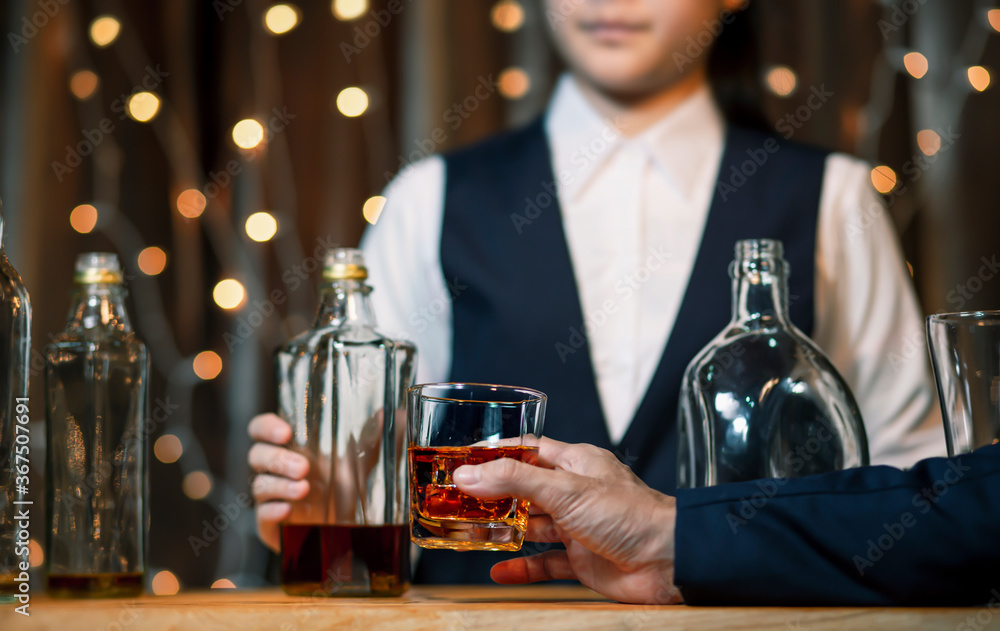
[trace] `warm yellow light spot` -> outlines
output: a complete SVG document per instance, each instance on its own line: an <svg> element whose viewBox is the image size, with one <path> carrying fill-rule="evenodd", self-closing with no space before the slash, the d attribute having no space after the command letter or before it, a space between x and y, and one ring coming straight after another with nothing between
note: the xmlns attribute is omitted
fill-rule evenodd
<svg viewBox="0 0 1000 631"><path fill-rule="evenodd" d="M178 195L177 202L177 208L179 213L183 216L189 218L197 218L203 213L207 205L207 200L202 192L195 189L188 189L183 191Z"/></svg>
<svg viewBox="0 0 1000 631"><path fill-rule="evenodd" d="M224 279L215 286L213 293L213 297L216 303L224 309L234 309L240 306L245 298L245 290L243 285L238 281L234 279Z"/></svg>
<svg viewBox="0 0 1000 631"><path fill-rule="evenodd" d="M362 16L368 9L368 4L367 0L334 0L331 5L331 10L336 18L344 21L348 21L356 19Z"/></svg>
<svg viewBox="0 0 1000 631"><path fill-rule="evenodd" d="M157 439L154 445L154 454L158 460L164 463L174 463L183 455L183 447L182 443L178 437L172 434L166 434Z"/></svg>
<svg viewBox="0 0 1000 631"><path fill-rule="evenodd" d="M186 475L182 483L182 488L185 495L191 499L198 500L205 498L211 492L212 486L212 481L210 476L206 473L202 471L195 471Z"/></svg>
<svg viewBox="0 0 1000 631"><path fill-rule="evenodd" d="M917 133L917 143L919 148L925 155L932 156L936 154L941 149L941 138L934 130L922 130Z"/></svg>
<svg viewBox="0 0 1000 631"><path fill-rule="evenodd" d="M356 87L348 87L341 91L337 96L336 103L338 110L344 115L348 117L354 117L359 116L365 112L369 104L369 97L363 89Z"/></svg>
<svg viewBox="0 0 1000 631"><path fill-rule="evenodd" d="M375 224L378 220L386 202L386 198L382 196L374 196L365 201L363 208L363 216L368 223Z"/></svg>
<svg viewBox="0 0 1000 631"><path fill-rule="evenodd" d="M176 595L180 589L180 585L178 580L172 572L164 570L156 574L152 580L152 589L154 594L160 596L169 596Z"/></svg>
<svg viewBox="0 0 1000 631"><path fill-rule="evenodd" d="M522 68L513 67L505 70L499 75L499 90L502 95L509 99L518 99L522 97L529 91L531 83L529 75Z"/></svg>
<svg viewBox="0 0 1000 631"><path fill-rule="evenodd" d="M138 92L130 97L128 101L128 114L135 120L142 122L147 122L157 115L160 105L160 99L154 94L150 92Z"/></svg>
<svg viewBox="0 0 1000 631"><path fill-rule="evenodd" d="M897 178L895 173L889 166L881 165L872 169L871 174L871 180L873 185L879 192L884 194L890 192L895 186L897 182Z"/></svg>
<svg viewBox="0 0 1000 631"><path fill-rule="evenodd" d="M766 74L766 83L771 92L778 96L783 97L789 96L795 91L797 84L797 75L792 69L786 66L775 66Z"/></svg>
<svg viewBox="0 0 1000 631"><path fill-rule="evenodd" d="M211 586L212 589L235 589L236 585L231 580L227 579L217 579Z"/></svg>
<svg viewBox="0 0 1000 631"><path fill-rule="evenodd" d="M917 79L922 78L927 72L929 68L929 64L927 58L922 54L918 52L910 52L903 56L904 67L910 75Z"/></svg>
<svg viewBox="0 0 1000 631"><path fill-rule="evenodd" d="M97 88L99 83L98 76L93 72L89 70L81 70L72 75L70 81L70 89L74 96L83 101L93 95Z"/></svg>
<svg viewBox="0 0 1000 631"><path fill-rule="evenodd" d="M116 40L120 32L121 24L115 17L108 15L104 15L96 18L90 25L89 33L91 41L98 47L106 47Z"/></svg>
<svg viewBox="0 0 1000 631"><path fill-rule="evenodd" d="M139 254L137 260L140 269L145 275L154 276L163 272L166 266L167 260L166 254L161 248L153 246L143 249Z"/></svg>
<svg viewBox="0 0 1000 631"><path fill-rule="evenodd" d="M70 217L70 222L73 229L82 234L87 234L93 231L97 224L98 218L98 211L94 206L87 204L76 206L72 211Z"/></svg>
<svg viewBox="0 0 1000 631"><path fill-rule="evenodd" d="M216 378L221 372L223 368L223 363L221 357L213 351L203 351L196 356L192 363L193 370L197 376L203 380L211 380Z"/></svg>
<svg viewBox="0 0 1000 631"><path fill-rule="evenodd" d="M909 274L912 278L914 274L914 270L912 264L908 261L906 261L906 263L909 273Z"/></svg>
<svg viewBox="0 0 1000 631"><path fill-rule="evenodd" d="M244 149L252 149L261 143L264 138L264 128L258 121L251 119L244 119L235 124L232 131L232 137L237 146Z"/></svg>
<svg viewBox="0 0 1000 631"><path fill-rule="evenodd" d="M264 242L268 241L274 237L278 230L278 223L274 216L267 212L257 212L248 217L245 224L245 229L249 238L257 242Z"/></svg>
<svg viewBox="0 0 1000 631"><path fill-rule="evenodd" d="M989 23L994 30L1000 32L1000 9L992 9L988 11L987 16Z"/></svg>
<svg viewBox="0 0 1000 631"><path fill-rule="evenodd" d="M44 562L44 552L42 547L35 539L31 539L28 546L29 558L29 566L33 568L41 566Z"/></svg>
<svg viewBox="0 0 1000 631"><path fill-rule="evenodd" d="M288 32L297 26L300 20L300 12L296 6L289 4L278 4L269 8L264 15L264 22L266 29L273 34L280 35Z"/></svg>
<svg viewBox="0 0 1000 631"><path fill-rule="evenodd" d="M981 66L973 66L968 69L968 79L973 88L981 93L989 87L991 80L991 76L988 70Z"/></svg>
<svg viewBox="0 0 1000 631"><path fill-rule="evenodd" d="M523 24L525 15L522 5L516 0L502 0L494 5L491 14L492 23L498 29L505 32L512 32L518 30Z"/></svg>

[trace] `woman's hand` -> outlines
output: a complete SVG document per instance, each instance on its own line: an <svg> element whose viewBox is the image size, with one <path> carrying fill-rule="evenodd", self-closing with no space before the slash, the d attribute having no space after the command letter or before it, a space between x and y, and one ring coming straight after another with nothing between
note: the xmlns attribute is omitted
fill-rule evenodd
<svg viewBox="0 0 1000 631"><path fill-rule="evenodd" d="M556 579L576 579L605 596L623 602L649 604L668 604L681 602L681 596L673 584L674 556L675 500L648 487L608 451L589 445L575 445L541 438L538 467L510 459L501 459L480 465L459 467L452 478L462 491L484 499L497 499L511 496L531 500L532 512L526 538L533 542L563 542L567 550L552 550L499 563L492 568L491 577L500 584L526 583Z"/></svg>
<svg viewBox="0 0 1000 631"><path fill-rule="evenodd" d="M257 474L251 487L256 505L257 523L259 535L264 544L276 552L280 551L280 522L288 518L292 510L291 501L304 499L310 491L309 482L305 479L309 471L309 462L307 458L281 446L288 443L292 437L291 427L282 419L274 414L263 414L254 418L249 425L249 434L255 442L248 454L249 465Z"/></svg>

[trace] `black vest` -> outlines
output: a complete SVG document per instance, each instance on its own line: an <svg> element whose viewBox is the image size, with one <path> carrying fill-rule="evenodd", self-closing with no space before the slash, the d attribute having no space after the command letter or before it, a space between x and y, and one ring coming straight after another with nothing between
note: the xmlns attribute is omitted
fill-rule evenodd
<svg viewBox="0 0 1000 631"><path fill-rule="evenodd" d="M611 450L651 487L666 493L675 490L677 398L686 364L730 321L731 287L728 271L735 242L745 238L782 239L790 266L790 308L792 321L808 335L813 327L816 227L826 153L747 129L729 127L718 180L692 274L657 370L621 443L612 445L603 415L586 337L584 318L562 221L549 148L541 119L528 126L446 155L446 181L441 247L442 270L453 289L453 342L450 380L515 385L539 389L549 396L543 435L563 441L589 443ZM443 583L487 582L489 566L506 557L499 554L424 550L416 580Z"/></svg>

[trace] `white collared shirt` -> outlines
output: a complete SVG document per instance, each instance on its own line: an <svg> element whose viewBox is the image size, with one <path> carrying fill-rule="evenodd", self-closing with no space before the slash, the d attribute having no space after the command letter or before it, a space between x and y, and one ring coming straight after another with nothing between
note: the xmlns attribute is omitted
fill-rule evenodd
<svg viewBox="0 0 1000 631"><path fill-rule="evenodd" d="M614 122L600 118L569 75L561 77L546 115L545 128L551 148L563 222L588 332L588 343L609 436L617 443L623 437L660 361L685 292L701 240L723 152L725 123L707 87L700 90L647 130L630 137ZM852 388L865 420L873 464L909 466L921 458L945 454L944 438L923 342L923 323L896 237L880 197L870 186L868 165L840 153L827 158L820 204L816 260L814 341L824 350ZM439 262L446 174L442 158L435 156L408 167L386 188L387 203L377 223L367 231L362 244L369 269L375 312L384 333L414 341L419 349L418 381L446 381L451 365L451 295Z"/></svg>

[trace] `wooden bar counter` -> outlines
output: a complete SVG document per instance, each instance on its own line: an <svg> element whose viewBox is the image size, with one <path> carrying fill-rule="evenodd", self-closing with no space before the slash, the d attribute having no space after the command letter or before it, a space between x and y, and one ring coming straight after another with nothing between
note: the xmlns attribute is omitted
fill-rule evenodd
<svg viewBox="0 0 1000 631"><path fill-rule="evenodd" d="M1000 611L983 608L750 608L621 605L604 599L583 587L537 585L512 587L490 586L460 587L424 586L411 588L403 597L394 599L313 599L289 597L278 589L251 591L217 590L184 593L168 597L146 596L133 600L52 600L40 594L31 598L29 619L15 613L11 604L0 605L0 629L7 631L22 628L43 631L106 630L167 631L236 629L240 631L302 631L340 629L366 631L389 629L396 631L470 631L482 629L560 631L666 629L722 629L839 630L1000 629Z"/></svg>

